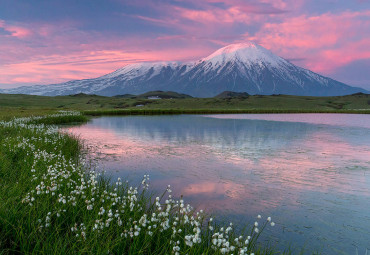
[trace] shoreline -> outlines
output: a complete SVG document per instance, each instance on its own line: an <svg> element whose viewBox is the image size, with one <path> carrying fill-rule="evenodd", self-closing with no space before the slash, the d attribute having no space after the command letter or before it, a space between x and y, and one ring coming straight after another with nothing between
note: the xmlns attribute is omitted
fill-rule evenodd
<svg viewBox="0 0 370 255"><path fill-rule="evenodd" d="M244 109L240 110L236 109L130 109L114 110L107 109L109 110L86 110L81 112L85 115L92 116L126 115L165 115L188 114L272 114L295 113L299 114L310 113L318 113L353 114L370 114L370 110L365 109L363 110L295 110L263 109L252 109L248 110Z"/></svg>

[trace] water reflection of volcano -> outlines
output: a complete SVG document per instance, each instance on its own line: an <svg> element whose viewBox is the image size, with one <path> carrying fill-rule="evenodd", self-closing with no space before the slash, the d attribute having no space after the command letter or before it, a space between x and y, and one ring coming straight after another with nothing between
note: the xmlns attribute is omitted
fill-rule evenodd
<svg viewBox="0 0 370 255"><path fill-rule="evenodd" d="M216 119L193 115L184 115L180 116L149 116L119 117L108 117L95 119L89 124L95 127L106 128L115 132L117 136L134 137L138 139L149 140L156 142L164 141L181 143L182 142L196 142L219 147L226 146L259 148L276 148L283 147L293 139L300 139L310 133L315 131L319 128L314 125L303 123L297 123L266 121L262 120L235 120L231 119L225 120Z"/></svg>

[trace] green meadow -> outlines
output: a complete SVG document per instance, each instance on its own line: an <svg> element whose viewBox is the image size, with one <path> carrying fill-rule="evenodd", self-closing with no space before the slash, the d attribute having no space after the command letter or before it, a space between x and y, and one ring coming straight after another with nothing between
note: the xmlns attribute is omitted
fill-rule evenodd
<svg viewBox="0 0 370 255"><path fill-rule="evenodd" d="M95 115L110 113L111 114L126 114L130 113L134 114L187 113L281 113L285 112L290 113L322 112L335 113L370 113L370 94L358 94L346 96L328 97L318 97L298 96L276 95L265 96L261 95L255 95L246 97L222 98L186 98L148 99L144 97L131 98L113 97L105 97L101 96L80 94L69 96L58 96L54 97L23 95L16 95L0 94L0 107L1 111L0 116L24 116L31 115L36 112L40 112L41 114L54 112L58 110L71 110L86 111L87 114L95 114L90 111L96 111Z"/></svg>

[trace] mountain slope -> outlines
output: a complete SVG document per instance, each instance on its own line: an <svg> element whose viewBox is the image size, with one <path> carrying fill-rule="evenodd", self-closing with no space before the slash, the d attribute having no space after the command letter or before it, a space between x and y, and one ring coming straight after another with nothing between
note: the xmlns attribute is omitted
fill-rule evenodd
<svg viewBox="0 0 370 255"><path fill-rule="evenodd" d="M18 93L40 95L64 95L82 93L110 96L121 94L139 94L155 90L173 91L199 97L212 97L224 91L245 92L252 94L277 94L323 96L345 95L360 92L368 93L364 89L352 87L342 83L297 66L278 56L266 49L252 42L233 44L220 49L207 57L195 62L188 63L170 62L143 63L128 65L109 74L94 79L76 80L58 84L23 87L1 91L4 93Z"/></svg>

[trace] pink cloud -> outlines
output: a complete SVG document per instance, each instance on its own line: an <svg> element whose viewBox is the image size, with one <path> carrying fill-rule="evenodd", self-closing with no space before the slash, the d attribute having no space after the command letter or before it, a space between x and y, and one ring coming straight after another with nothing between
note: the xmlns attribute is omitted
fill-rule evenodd
<svg viewBox="0 0 370 255"><path fill-rule="evenodd" d="M250 24L266 19L266 16L274 16L274 15L283 13L286 11L279 8L270 3L262 1L258 2L234 0L228 1L219 1L210 0L206 1L193 1L193 4L198 8L187 8L176 6L170 6L168 13L180 18L197 23L200 23L209 27L220 28L220 24L227 25L235 25L235 23L239 23ZM224 7L223 8L212 5L209 3L223 3Z"/></svg>
<svg viewBox="0 0 370 255"><path fill-rule="evenodd" d="M203 57L204 51L210 48L204 43L200 43L188 38L187 39L164 37L160 39L140 36L133 36L126 38L113 35L106 35L96 32L86 32L78 29L76 24L69 22L62 22L53 24L39 23L27 24L28 29L33 32L25 38L20 38L22 32L18 32L17 37L8 35L0 35L0 84L15 84L19 85L36 84L47 84L61 82L76 79L94 78L111 72L127 64L148 61L182 61L191 60ZM0 27L4 27L5 22L0 20Z"/></svg>
<svg viewBox="0 0 370 255"><path fill-rule="evenodd" d="M0 21L0 28L2 28L6 31L10 33L10 36L20 38L25 38L31 35L32 35L32 31L28 29L25 27L13 25L7 24L5 21L1 20Z"/></svg>
<svg viewBox="0 0 370 255"><path fill-rule="evenodd" d="M288 18L280 23L266 23L254 36L246 35L246 39L251 39L257 41L274 52L286 58L306 58L303 62L304 66L315 71L326 73L330 73L337 68L356 60L370 57L369 39L364 37L370 30L370 11L356 12L351 12L347 11L339 14L326 13L318 16L309 17L305 15Z"/></svg>
<svg viewBox="0 0 370 255"><path fill-rule="evenodd" d="M193 21L193 22L205 24L209 26L213 26L216 24L223 24L228 25L233 24L236 22L249 24L253 21L253 16L242 10L237 6L233 6L227 9L215 8L207 10L196 10L177 7L174 7L174 9L179 16L185 19Z"/></svg>
<svg viewBox="0 0 370 255"><path fill-rule="evenodd" d="M175 19L167 18L162 19L154 18L138 15L134 16L134 17L147 21L151 23L155 23L164 26L171 26L176 23L179 22Z"/></svg>
<svg viewBox="0 0 370 255"><path fill-rule="evenodd" d="M12 36L20 38L24 38L29 36L33 33L31 31L27 29L22 27L12 26L7 26L6 30L7 29L10 32Z"/></svg>
<svg viewBox="0 0 370 255"><path fill-rule="evenodd" d="M191 3L192 7L185 7L178 5L170 4L152 5L153 8L161 12L160 18L156 18L144 16L135 16L138 18L161 26L173 28L187 35L200 36L200 35L210 37L231 32L236 24L252 25L265 20L270 17L274 17L286 12L286 10L279 7L287 7L281 3L285 1L252 1L232 0L228 1L210 0L201 1L189 0L187 4ZM152 3L150 0L148 3Z"/></svg>
<svg viewBox="0 0 370 255"><path fill-rule="evenodd" d="M157 61L190 60L202 57L205 47L200 45L197 49L183 49L181 45L176 45L163 47L163 40L173 40L169 38L163 38L157 41L152 39L134 38L130 40L124 40L120 39L114 40L109 39L106 41L101 38L96 40L93 44L76 45L71 38L57 38L54 45L48 45L44 47L29 48L16 42L15 41L16 49L12 47L12 42L0 45L0 56L4 56L3 60L7 59L6 63L0 64L0 84L45 84L61 82L76 79L94 78L108 73L122 67L127 64L149 61ZM3 49L9 49L9 51L1 50ZM151 46L152 50L145 50L150 48Z"/></svg>

